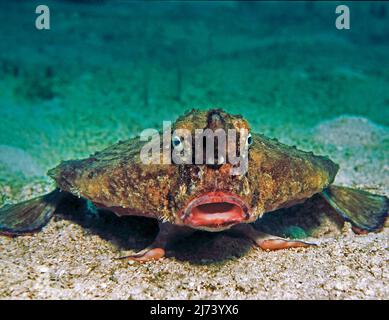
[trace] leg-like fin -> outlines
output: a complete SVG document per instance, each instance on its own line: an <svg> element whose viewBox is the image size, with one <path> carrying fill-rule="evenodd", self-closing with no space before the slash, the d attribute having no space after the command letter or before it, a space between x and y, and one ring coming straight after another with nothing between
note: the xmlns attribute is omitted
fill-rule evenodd
<svg viewBox="0 0 389 320"><path fill-rule="evenodd" d="M54 213L58 203L64 194L57 189L52 192L36 198L12 205L7 205L1 208L0 209L0 234L12 236L20 235L24 233L29 233L37 231L47 224Z"/></svg>
<svg viewBox="0 0 389 320"><path fill-rule="evenodd" d="M314 246L317 244L302 241L298 240L291 240L282 238L265 233L255 229L251 224L239 224L228 230L232 233L237 233L242 235L253 241L256 245L262 249L271 251L275 250L291 248L304 247Z"/></svg>
<svg viewBox="0 0 389 320"><path fill-rule="evenodd" d="M166 248L172 243L183 237L185 237L194 232L194 229L186 227L177 226L169 223L165 223L159 222L159 232L153 243L146 248L135 254L122 256L118 259L126 259L136 261L141 263L153 260L159 260L165 256Z"/></svg>
<svg viewBox="0 0 389 320"><path fill-rule="evenodd" d="M330 186L322 192L322 195L327 201L345 220L350 222L356 228L355 230L361 229L370 232L379 230L383 228L386 219L388 215L389 207L389 200L387 197L373 194L366 191L337 186Z"/></svg>

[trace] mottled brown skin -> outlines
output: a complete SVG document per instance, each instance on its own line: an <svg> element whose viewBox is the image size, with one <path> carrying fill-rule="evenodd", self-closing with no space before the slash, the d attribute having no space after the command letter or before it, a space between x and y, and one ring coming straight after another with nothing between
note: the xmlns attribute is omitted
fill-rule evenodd
<svg viewBox="0 0 389 320"><path fill-rule="evenodd" d="M258 219L266 212L293 205L301 202L322 190L332 183L339 167L326 157L319 156L290 147L261 135L252 133L253 143L249 149L248 171L242 175L230 175L231 164L227 162L221 165L210 165L142 164L139 153L146 142L140 142L139 136L116 144L83 160L65 161L48 173L55 179L59 188L63 190L90 200L99 208L109 209L120 215L138 215L155 218L160 221L160 233L152 245L131 258L140 262L161 258L165 255L164 247L178 234L187 234L193 231L193 225L187 224L182 211L193 201L203 195L218 192L236 197L245 204L245 217L240 224L232 222L214 227L200 226L195 228L211 231L230 229L249 238L261 248L273 250L292 247L308 246L302 241L291 241L268 235L255 230L249 223ZM193 110L178 118L171 129L187 129L191 131L193 138L195 129L234 129L238 131L242 129L250 130L248 122L239 115L231 115L221 110L200 111ZM236 143L228 142L227 149L239 153L239 135Z"/></svg>
<svg viewBox="0 0 389 320"><path fill-rule="evenodd" d="M197 229L215 232L227 230L245 237L264 250L273 250L313 245L305 242L280 238L255 229L251 223L262 217L265 212L272 212L267 217L277 217L273 211L300 203L310 198L326 202L343 220L351 223L356 233L375 232L383 228L389 212L389 201L387 197L348 187L331 185L339 167L326 157L314 155L283 144L259 134L249 133L250 129L248 122L239 115L232 115L217 109L206 111L193 110L178 118L171 128L172 132L165 131L164 138L144 142L138 137L114 145L85 159L62 162L59 166L49 171L49 175L57 182L57 189L43 196L0 208L0 234L18 235L40 230L52 217L61 203L78 196L89 200L99 208L109 209L119 215L138 215L158 219L160 230L153 243L138 254L126 257L140 262L162 258L169 244ZM161 152L153 154L153 163L165 163L166 156L175 155L177 150L183 150L187 160L203 160L202 164L146 164L141 161L141 148L151 145ZM228 135L229 129L235 129L238 137L226 141L227 153L222 152L219 139L214 136L196 136L196 129L205 129L215 135L221 132ZM235 176L237 167L242 168L242 163L231 164L235 155L248 164ZM192 139L180 138L179 128L191 132ZM214 151L214 155L204 152L207 148ZM202 159L198 147L203 148ZM208 142L216 141L213 148ZM308 222L308 218L303 216L304 221ZM260 222L266 222L265 216ZM290 210L287 217L292 217Z"/></svg>
<svg viewBox="0 0 389 320"><path fill-rule="evenodd" d="M55 179L59 188L90 200L97 206L108 208L120 215L141 215L180 225L179 213L191 200L206 192L221 190L239 195L249 206L251 218L248 222L254 221L266 212L293 205L302 201L321 191L333 181L339 167L329 159L290 147L261 135L252 133L254 142L249 149L249 168L247 173L241 176L230 175L230 163L219 166L201 165L151 164L143 164L140 159L140 151L145 142L141 142L138 137L114 145L85 159L66 161L50 171L49 175ZM200 128L216 128L206 121L210 111L193 110L176 120L172 129L183 128L193 131ZM244 128L249 129L248 123L240 116L219 111L224 122L217 127L239 129Z"/></svg>

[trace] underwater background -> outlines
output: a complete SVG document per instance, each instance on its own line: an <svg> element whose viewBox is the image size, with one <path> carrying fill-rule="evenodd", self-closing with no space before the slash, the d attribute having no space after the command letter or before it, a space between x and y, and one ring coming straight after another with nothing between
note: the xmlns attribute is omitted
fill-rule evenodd
<svg viewBox="0 0 389 320"><path fill-rule="evenodd" d="M0 205L16 202L51 191L55 185L45 172L63 160L85 157L114 143L137 135L145 128L161 129L163 120L174 120L189 109L222 108L229 112L244 115L253 130L308 151L328 156L341 166L335 183L362 188L389 196L389 2L309 1L131 1L101 0L23 1L1 0L0 5ZM228 298L389 298L387 260L388 234L369 235L342 242L324 242L323 248L311 253L274 253L259 260L255 254L222 264L209 265L206 257L196 266L175 260L147 267L122 266L113 261L118 249L108 241L67 221L56 220L35 237L21 237L14 241L1 238L0 281L0 297L45 298ZM204 249L234 255L239 246L220 235L214 243L208 242ZM50 9L51 30L37 30L35 7L45 3ZM346 3L350 9L350 30L337 30L335 7ZM201 284L197 292L191 284L194 280ZM259 273L241 272L249 266ZM246 249L251 246L242 242Z"/></svg>
<svg viewBox="0 0 389 320"><path fill-rule="evenodd" d="M83 157L115 142L138 134L145 128L161 128L163 120L173 120L190 108L205 109L219 107L246 117L254 130L320 153L325 151L338 160L328 141L312 141L315 134L311 129L343 115L358 117L337 120L352 122L351 129L355 130L354 144L359 144L356 127L362 123L379 135L382 150L388 149L387 130L389 123L389 5L384 2L348 2L351 14L351 30L338 30L335 26L335 7L342 2L294 2L196 1L190 2L92 1L45 1L51 11L51 30L36 30L35 23L37 1L0 1L0 12L2 27L0 33L0 190L2 202L21 193L21 188L37 188L51 183L45 176L46 171L63 160Z"/></svg>

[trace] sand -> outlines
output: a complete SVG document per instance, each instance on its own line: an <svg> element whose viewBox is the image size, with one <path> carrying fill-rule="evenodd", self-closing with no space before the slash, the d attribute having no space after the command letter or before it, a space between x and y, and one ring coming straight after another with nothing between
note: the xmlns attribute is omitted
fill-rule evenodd
<svg viewBox="0 0 389 320"><path fill-rule="evenodd" d="M207 240L197 254L196 263L186 259L167 258L160 261L143 264L131 264L115 259L120 253L109 241L105 241L76 225L66 222L53 223L42 233L37 236L14 240L1 239L2 259L0 266L1 297L17 299L165 299L387 299L389 295L387 258L388 232L366 236L358 236L346 235L336 239L320 241L320 247L273 252L267 252L251 249L249 243L221 235ZM181 247L181 255L194 256L192 246L187 242L184 254ZM220 255L222 250L225 259L219 261L210 259L211 254ZM199 258L202 254L209 258Z"/></svg>
<svg viewBox="0 0 389 320"><path fill-rule="evenodd" d="M129 253L135 252L152 241L157 226L151 221L135 218L126 218L121 226L119 220L113 224L103 218L70 216L66 214L57 216L37 235L13 238L0 237L0 297L22 299L201 299L389 299L388 258L389 228L378 234L356 235L351 231L349 224L345 224L341 232L331 232L320 238L308 238L319 245L315 247L268 252L253 248L250 242L223 233L217 234L197 233L173 247L168 253L168 257L160 261L140 264L116 259L127 249ZM371 171L371 175L355 174L356 182L366 187L374 185L388 185L388 176L382 173L382 167L366 148L362 160L374 159L378 172ZM369 144L374 144L367 126L372 125L362 120L359 125L360 132L365 132ZM338 134L347 135L350 122L355 126L353 119L343 121L343 129L338 127ZM377 188L373 191L388 195L389 189ZM124 229L134 230L126 241ZM321 125L316 131L325 134L325 126ZM327 126L331 128L340 121L336 120ZM339 177L345 180L342 169ZM378 180L371 181L372 177Z"/></svg>
<svg viewBox="0 0 389 320"><path fill-rule="evenodd" d="M205 11L196 7L206 4L191 4L194 13L183 19L188 10L185 5L165 4L151 13L138 3L130 10L123 10L123 1L111 7L105 1L94 7L62 1L54 4L53 30L43 34L25 27L16 34L11 22L17 21L27 27L31 21L30 6L25 3L13 5L11 0L6 9L0 3L0 13L6 12L0 44L0 116L2 120L0 135L0 204L15 202L49 192L55 186L43 173L61 160L84 157L120 139L125 139L149 127L160 128L163 120L173 120L189 108L221 107L233 113L243 114L255 131L261 132L308 151L327 155L341 165L335 183L361 188L389 196L389 64L388 45L384 40L389 29L385 19L369 16L369 8L355 4L354 14L362 14L348 34L340 33L328 24L328 15L333 15L332 3L320 3L313 7L312 20L304 19L305 6L279 11L270 2L258 11L235 4L214 4ZM0 237L0 299L389 299L389 230L366 235L354 235L347 224L341 229L328 228L309 240L318 243L317 247L268 252L253 248L247 240L235 238L223 233L216 234L198 233L180 243L162 261L139 264L116 259L126 250L137 251L152 241L157 228L153 222L135 218L118 221L108 217L80 216L70 210L58 215L38 234L15 238Z"/></svg>

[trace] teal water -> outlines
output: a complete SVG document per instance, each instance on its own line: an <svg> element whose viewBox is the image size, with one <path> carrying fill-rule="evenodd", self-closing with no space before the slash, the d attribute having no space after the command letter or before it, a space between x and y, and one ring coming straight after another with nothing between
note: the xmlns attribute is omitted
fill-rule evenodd
<svg viewBox="0 0 389 320"><path fill-rule="evenodd" d="M378 2L348 3L351 11L351 30L339 30L335 28L337 2L225 2L59 1L45 1L51 11L51 29L38 31L35 27L37 1L9 1L0 1L0 119L0 202L16 196L25 185L29 186L27 193L40 193L36 186L51 189L44 172L62 160L86 156L112 143L135 135L145 128L161 128L163 120L173 120L188 109L220 107L246 117L254 130L315 150L321 147L310 143L310 130L340 116L356 116L365 118L386 131L389 121L389 4ZM389 147L387 141L380 148Z"/></svg>

